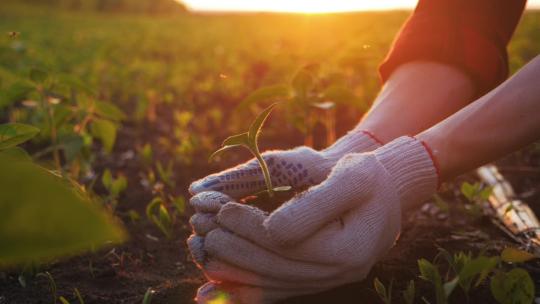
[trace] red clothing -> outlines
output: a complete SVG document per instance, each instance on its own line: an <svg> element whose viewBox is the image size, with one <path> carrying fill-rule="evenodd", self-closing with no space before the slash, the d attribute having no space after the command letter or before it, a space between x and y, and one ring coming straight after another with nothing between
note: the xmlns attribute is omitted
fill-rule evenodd
<svg viewBox="0 0 540 304"><path fill-rule="evenodd" d="M517 25L525 7L526 0L420 0L414 12L402 28L389 53L379 69L382 80L386 81L396 67L406 62L417 60L429 60L447 63L457 66L468 74L475 83L478 94L484 94L502 82L508 75L508 60L506 47Z"/></svg>

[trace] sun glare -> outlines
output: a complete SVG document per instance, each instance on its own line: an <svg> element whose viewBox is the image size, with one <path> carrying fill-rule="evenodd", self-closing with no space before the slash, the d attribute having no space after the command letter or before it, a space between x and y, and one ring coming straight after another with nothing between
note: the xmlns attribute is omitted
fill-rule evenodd
<svg viewBox="0 0 540 304"><path fill-rule="evenodd" d="M411 8L416 4L417 0L335 0L331 1L325 0L183 0L192 10L209 11L257 11L280 12L303 13L325 13L354 11L377 10Z"/></svg>

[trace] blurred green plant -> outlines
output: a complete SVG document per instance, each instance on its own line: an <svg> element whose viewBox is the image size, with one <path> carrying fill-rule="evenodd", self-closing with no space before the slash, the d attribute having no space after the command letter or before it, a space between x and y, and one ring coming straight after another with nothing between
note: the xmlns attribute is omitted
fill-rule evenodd
<svg viewBox="0 0 540 304"><path fill-rule="evenodd" d="M103 173L101 179L102 183L107 190L109 194L108 196L104 198L106 205L110 206L111 210L114 212L118 204L118 200L120 196L125 190L127 188L128 184L127 180L125 176L120 174L115 178L112 175L111 171L107 168Z"/></svg>
<svg viewBox="0 0 540 304"><path fill-rule="evenodd" d="M109 215L100 210L88 197L82 190L71 183L30 162L24 161L14 161L12 158L0 155L0 183L2 190L0 194L0 204L2 211L0 215L0 267L16 264L47 261L54 258L72 254L109 244L114 244L123 241L126 236L120 225Z"/></svg>

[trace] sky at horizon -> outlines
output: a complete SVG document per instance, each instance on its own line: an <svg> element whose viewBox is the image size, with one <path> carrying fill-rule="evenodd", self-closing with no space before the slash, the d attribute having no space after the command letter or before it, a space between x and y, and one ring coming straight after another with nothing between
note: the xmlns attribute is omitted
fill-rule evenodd
<svg viewBox="0 0 540 304"><path fill-rule="evenodd" d="M411 9L415 7L417 0L336 0L331 1L327 0L182 0L192 11L217 11L221 12L226 11L239 12L287 12L310 13L338 12L355 11L384 10L397 9ZM528 0L528 8L540 8L540 0Z"/></svg>

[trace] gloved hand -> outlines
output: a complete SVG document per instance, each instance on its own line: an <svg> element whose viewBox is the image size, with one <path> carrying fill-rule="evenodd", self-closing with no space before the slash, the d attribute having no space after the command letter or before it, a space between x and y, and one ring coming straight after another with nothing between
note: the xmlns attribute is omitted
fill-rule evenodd
<svg viewBox="0 0 540 304"><path fill-rule="evenodd" d="M269 168L273 186L290 186L295 189L317 184L326 178L331 169L340 158L347 153L372 151L381 145L376 140L368 131L354 129L331 146L321 151L317 151L307 147L300 147L290 150L264 152L263 156ZM191 184L189 190L193 194L212 190L222 192L234 198L241 198L255 193L265 189L263 174L256 159L252 159L248 162L218 173L210 175Z"/></svg>
<svg viewBox="0 0 540 304"><path fill-rule="evenodd" d="M286 203L269 215L254 207L231 202L231 198L216 192L202 193L194 197L191 202L198 211L214 212L219 209L218 216L198 219L191 221L197 234L189 238L188 245L195 260L211 281L199 289L198 300L201 304L213 297L216 291L223 290L230 294L237 303L271 303L287 297L318 292L365 278L373 264L390 249L398 237L400 231L402 210L426 199L436 191L438 178L436 168L428 150L420 141L410 137L402 137L370 153L345 155L336 165L327 179Z"/></svg>

